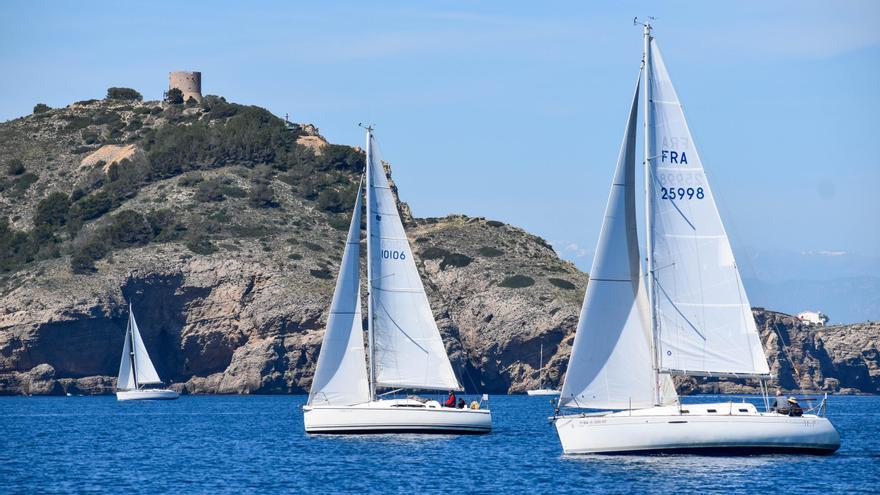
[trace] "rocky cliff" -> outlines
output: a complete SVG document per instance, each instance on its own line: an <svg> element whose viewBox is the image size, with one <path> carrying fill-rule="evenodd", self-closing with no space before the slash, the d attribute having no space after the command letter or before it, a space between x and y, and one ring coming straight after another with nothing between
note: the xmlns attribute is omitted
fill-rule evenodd
<svg viewBox="0 0 880 495"><path fill-rule="evenodd" d="M308 391L321 340L362 159L360 149L328 144L312 126L286 124L262 109L231 104L209 95L199 104L180 105L134 100L90 100L0 124L0 245L0 394L111 393L115 384L129 302L133 305L143 336L159 373L177 389L189 393L300 393ZM399 203L432 306L452 362L466 388L494 393L519 392L537 385L538 352L543 342L547 380L558 385L565 370L587 276L557 256L547 242L514 226L474 217L412 218L406 203ZM755 313L774 369L783 387L873 393L880 391L879 324L811 329L783 315L762 311ZM748 390L749 384L687 380L681 384L684 391Z"/></svg>

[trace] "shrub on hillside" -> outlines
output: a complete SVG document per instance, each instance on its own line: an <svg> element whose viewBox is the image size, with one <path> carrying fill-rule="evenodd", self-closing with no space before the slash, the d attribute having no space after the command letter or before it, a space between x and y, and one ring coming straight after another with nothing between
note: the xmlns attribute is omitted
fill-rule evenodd
<svg viewBox="0 0 880 495"><path fill-rule="evenodd" d="M504 251L495 248L493 247L486 246L479 248L478 253L483 256L488 257L496 257L504 255Z"/></svg>
<svg viewBox="0 0 880 495"><path fill-rule="evenodd" d="M198 172L192 172L182 175L178 180L178 185L185 187L190 187L198 184L203 182L204 178L202 174Z"/></svg>
<svg viewBox="0 0 880 495"><path fill-rule="evenodd" d="M333 278L333 275L328 269L323 268L319 269L310 269L310 275L316 278L323 279L329 279Z"/></svg>
<svg viewBox="0 0 880 495"><path fill-rule="evenodd" d="M107 191L102 190L84 197L74 203L72 214L84 221L94 219L99 217L110 211L113 205L113 201Z"/></svg>
<svg viewBox="0 0 880 495"><path fill-rule="evenodd" d="M183 92L178 88L172 88L166 93L165 97L165 101L170 104L182 104L184 101L183 96Z"/></svg>
<svg viewBox="0 0 880 495"><path fill-rule="evenodd" d="M93 231L75 243L71 251L71 255L70 266L73 273L82 274L88 274L96 271L94 262L104 257L109 251L109 246L101 231Z"/></svg>
<svg viewBox="0 0 880 495"><path fill-rule="evenodd" d="M328 224L333 228L337 230L343 231L347 231L350 225L350 219L343 215L332 215L328 221Z"/></svg>
<svg viewBox="0 0 880 495"><path fill-rule="evenodd" d="M107 91L106 99L111 100L118 100L141 101L143 98L139 92L131 88L117 87L110 87Z"/></svg>
<svg viewBox="0 0 880 495"><path fill-rule="evenodd" d="M147 244L153 238L153 229L141 213L131 210L124 210L112 216L110 220L103 230L112 247L121 248L143 245Z"/></svg>
<svg viewBox="0 0 880 495"><path fill-rule="evenodd" d="M14 158L7 161L6 170L8 175L20 175L24 173L26 169L22 161L18 158Z"/></svg>
<svg viewBox="0 0 880 495"><path fill-rule="evenodd" d="M333 169L337 170L360 171L365 167L365 157L363 153L359 152L348 146L330 144L322 149L321 155L315 159L318 170L328 170Z"/></svg>
<svg viewBox="0 0 880 495"><path fill-rule="evenodd" d="M34 106L33 110L33 114L38 114L46 112L52 109L51 108L51 107L43 103L39 103Z"/></svg>
<svg viewBox="0 0 880 495"><path fill-rule="evenodd" d="M444 270L448 267L463 267L468 265L472 262L472 258L462 254L458 253L451 253L443 257L440 266L441 270Z"/></svg>
<svg viewBox="0 0 880 495"><path fill-rule="evenodd" d="M31 261L34 259L36 252L32 238L28 233L16 230L10 224L6 217L0 217L0 272L13 271L23 264Z"/></svg>
<svg viewBox="0 0 880 495"><path fill-rule="evenodd" d="M178 215L171 209L165 208L151 211L146 214L146 219L150 226L154 240L160 242L165 242L178 239L182 236L186 229L185 225L178 220Z"/></svg>
<svg viewBox="0 0 880 495"><path fill-rule="evenodd" d="M14 184L14 192L18 194L22 193L28 189L33 184L38 181L38 176L32 173L25 173L16 180Z"/></svg>
<svg viewBox="0 0 880 495"><path fill-rule="evenodd" d="M251 188L248 194L248 201L250 205L259 208L271 208L279 206L276 201L274 193L270 186L266 183L259 183Z"/></svg>
<svg viewBox="0 0 880 495"><path fill-rule="evenodd" d="M335 190L330 189L319 192L317 199L317 203L319 208L324 211L332 213L340 213L345 211L347 206L344 202L341 194Z"/></svg>
<svg viewBox="0 0 880 495"><path fill-rule="evenodd" d="M548 278L548 281L553 285L559 288L566 290L573 290L577 287L572 283L566 280L557 278Z"/></svg>
<svg viewBox="0 0 880 495"><path fill-rule="evenodd" d="M534 285L535 281L530 277L522 275L517 274L512 276L506 277L499 285L500 287L511 288L523 288L528 287Z"/></svg>
<svg viewBox="0 0 880 495"><path fill-rule="evenodd" d="M500 227L504 226L504 223L499 221L491 220L489 220L485 223L488 225L494 227Z"/></svg>
<svg viewBox="0 0 880 495"><path fill-rule="evenodd" d="M435 247L429 247L421 252L421 258L426 259L439 259L444 257L450 254L450 252L444 249Z"/></svg>
<svg viewBox="0 0 880 495"><path fill-rule="evenodd" d="M68 219L71 204L67 195L60 192L54 192L39 202L33 217L33 225L38 228L44 226L53 230L64 225Z"/></svg>
<svg viewBox="0 0 880 495"><path fill-rule="evenodd" d="M195 200L202 202L215 202L222 201L226 198L223 192L223 186L218 179L209 179L199 183L195 195Z"/></svg>

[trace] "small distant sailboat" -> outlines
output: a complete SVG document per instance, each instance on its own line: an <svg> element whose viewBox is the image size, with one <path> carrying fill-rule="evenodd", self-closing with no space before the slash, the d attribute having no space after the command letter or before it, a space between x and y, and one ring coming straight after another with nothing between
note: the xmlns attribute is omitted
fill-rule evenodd
<svg viewBox="0 0 880 495"><path fill-rule="evenodd" d="M154 385L163 383L159 377L150 359L141 336L130 303L129 317L117 383L117 399L121 401L134 400L172 400L178 398L178 393L170 389L152 388L146 388L147 385Z"/></svg>
<svg viewBox="0 0 880 495"><path fill-rule="evenodd" d="M357 196L323 341L307 405L303 407L305 431L310 433L489 433L492 427L491 412L475 403L464 409L442 407L438 401L417 398L383 399L376 388L392 389L386 395L402 390L462 390L452 368L427 299L383 166L378 158L372 128L367 126L365 186L366 191L368 304L367 327L367 350L364 345L360 290L360 261L361 188Z"/></svg>
<svg viewBox="0 0 880 495"><path fill-rule="evenodd" d="M533 396L553 396L561 394L558 390L544 388L544 380L543 351L543 343L541 343L539 354L539 388L534 390L528 390L526 395Z"/></svg>
<svg viewBox="0 0 880 495"><path fill-rule="evenodd" d="M827 418L814 414L791 416L769 411L765 383L770 374L751 310L709 183L649 24L644 24L644 51L639 83L644 73L644 100L646 211L646 273L640 265L635 206L635 147L640 84L635 90L567 372L559 402L559 407L606 411L553 416L554 421L565 454L704 452L731 454L779 452L829 454L840 448L839 434ZM750 403L680 404L671 375L750 378L759 380L768 412L760 412Z"/></svg>

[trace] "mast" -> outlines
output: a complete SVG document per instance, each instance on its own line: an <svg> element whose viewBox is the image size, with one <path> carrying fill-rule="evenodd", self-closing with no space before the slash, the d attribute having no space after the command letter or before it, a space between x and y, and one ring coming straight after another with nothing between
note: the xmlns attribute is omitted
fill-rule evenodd
<svg viewBox="0 0 880 495"><path fill-rule="evenodd" d="M132 307L130 302L129 317L127 332L129 337L130 353L131 371L134 377L135 389L139 388L137 377L137 370L135 354L135 342L133 336L133 331L131 323L131 319L133 318Z"/></svg>
<svg viewBox="0 0 880 495"><path fill-rule="evenodd" d="M651 126L652 117L651 112L652 89L651 80L651 61L650 48L652 25L645 21L643 34L644 38L643 64L645 73L644 96L644 158L645 180L646 249L647 287L651 325L653 366L655 374L654 401L656 406L661 404L660 391L661 387L659 369L659 344L655 302L654 275L652 203L653 186L650 162L653 149Z"/></svg>
<svg viewBox="0 0 880 495"><path fill-rule="evenodd" d="M370 226L372 222L371 207L372 179L371 181L372 165L371 145L372 137L372 125L363 126L366 130L366 215L367 219L366 223L367 235L367 271L368 289L367 293L368 311L368 337L369 359L369 381L370 397L371 401L376 399L375 380L375 360L373 326L373 303L372 296L373 289L372 266L372 249L371 230Z"/></svg>
<svg viewBox="0 0 880 495"><path fill-rule="evenodd" d="M541 342L539 354L539 389L543 389L543 342Z"/></svg>

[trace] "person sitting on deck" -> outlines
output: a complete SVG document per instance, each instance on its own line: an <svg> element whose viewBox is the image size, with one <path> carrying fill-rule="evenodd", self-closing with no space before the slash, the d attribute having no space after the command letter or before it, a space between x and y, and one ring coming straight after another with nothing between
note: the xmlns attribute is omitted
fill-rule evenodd
<svg viewBox="0 0 880 495"><path fill-rule="evenodd" d="M447 400L444 404L444 407L449 407L453 408L456 407L456 397L453 391L450 391Z"/></svg>
<svg viewBox="0 0 880 495"><path fill-rule="evenodd" d="M803 415L803 409L798 403L795 397L789 397L788 400L789 405L789 409L788 414L793 417L798 417Z"/></svg>
<svg viewBox="0 0 880 495"><path fill-rule="evenodd" d="M463 398L459 398L457 404L457 408L462 409L466 408L466 403Z"/></svg>
<svg viewBox="0 0 880 495"><path fill-rule="evenodd" d="M782 393L781 390L777 389L775 399L771 408L771 411L786 415L789 414L790 409L788 400L786 398Z"/></svg>

